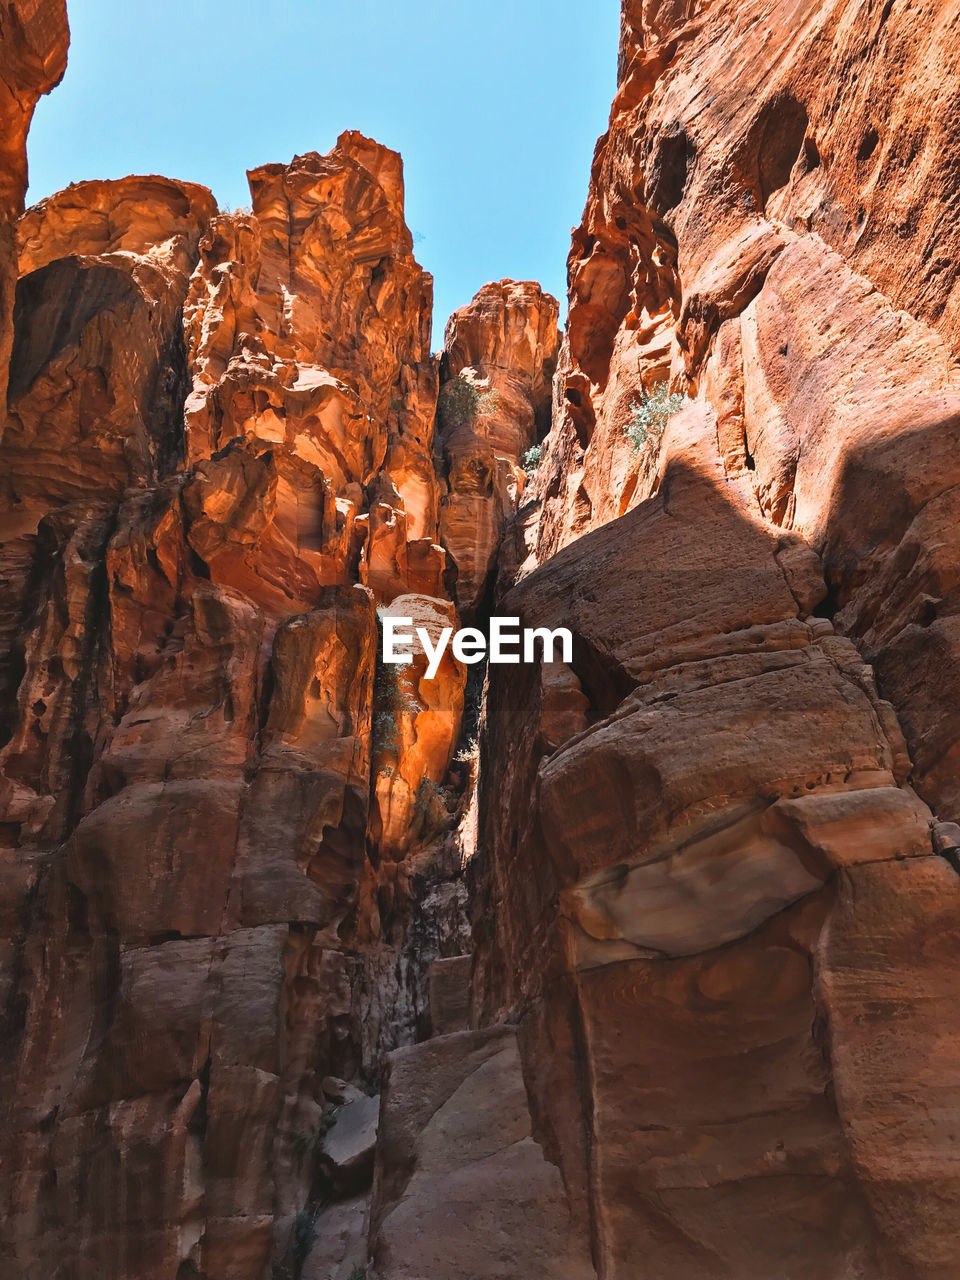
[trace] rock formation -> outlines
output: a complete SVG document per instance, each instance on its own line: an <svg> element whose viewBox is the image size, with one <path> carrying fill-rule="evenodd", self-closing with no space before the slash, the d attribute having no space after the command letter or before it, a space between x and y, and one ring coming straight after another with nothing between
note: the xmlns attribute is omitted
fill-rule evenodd
<svg viewBox="0 0 960 1280"><path fill-rule="evenodd" d="M350 132L330 151L251 171L251 211L221 214L205 188L153 176L76 184L18 219L19 282L12 294L13 223L22 211L24 136L34 100L62 74L67 25L56 4L0 4L7 253L0 261L7 427L0 443L0 1067L1 1280L638 1280L956 1280L960 1264L953 1223L960 1200L960 927L959 535L953 509L960 426L956 8L946 4L624 0L618 90L569 259L570 316L558 351L557 303L532 282L490 283L449 320L442 357L429 353L432 281L413 259L399 155ZM379 659L381 618L409 616L431 636L491 610L574 632L572 661L490 667L481 715L478 673L448 653L430 681L423 652L399 668Z"/></svg>
<svg viewBox="0 0 960 1280"><path fill-rule="evenodd" d="M0 787L3 877L4 1276L298 1278L323 1231L330 1267L346 1266L367 1213L383 1054L426 1033L428 963L465 952L461 838L454 829L467 773L450 767L460 734L467 670L451 657L428 683L421 655L398 675L378 662L378 607L405 610L429 628L456 621L438 527L442 486L433 447L439 361L428 351L432 282L413 259L398 155L351 133L330 152L251 172L252 213L221 214L206 189L153 176L78 184L30 209L19 223L19 266L6 433L0 446L3 574ZM517 286L487 323L522 331L533 286ZM555 330L534 335L526 362L539 370L555 353L556 303L540 298ZM533 429L530 410L518 402L516 437Z"/></svg>
<svg viewBox="0 0 960 1280"><path fill-rule="evenodd" d="M557 381L557 410L538 473L501 559L499 609L532 625L563 622L575 631L573 670L562 675L566 722L556 716L555 670L534 681L508 667L491 668L482 752L475 899L474 1018L518 1023L532 1105L605 1280L791 1277L950 1277L960 1265L950 1211L958 1202L959 1024L952 973L960 959L954 716L953 585L960 549L951 514L960 390L955 266L956 139L952 124L957 15L949 6L624 4L619 89L570 258L570 312ZM688 401L647 429L642 416L665 387ZM936 88L921 67L938 60Z"/></svg>
<svg viewBox="0 0 960 1280"><path fill-rule="evenodd" d="M549 425L557 342L557 302L536 285L506 281L485 286L469 305L454 313L447 325L444 356L441 367L440 432L448 491L441 501L440 533L455 567L455 597L462 612L470 618L489 606L488 593L504 528L515 513L526 479L521 463L526 452L544 436Z"/></svg>
<svg viewBox="0 0 960 1280"><path fill-rule="evenodd" d="M0 0L0 407L0 438L3 432L7 381L13 335L13 312L18 275L17 222L23 212L27 184L26 138L38 99L56 86L65 74L69 35L65 0Z"/></svg>

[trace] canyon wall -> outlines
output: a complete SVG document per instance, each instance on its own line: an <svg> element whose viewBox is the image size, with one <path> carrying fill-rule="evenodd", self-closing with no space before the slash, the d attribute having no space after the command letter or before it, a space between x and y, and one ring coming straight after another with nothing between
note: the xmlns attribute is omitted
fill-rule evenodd
<svg viewBox="0 0 960 1280"><path fill-rule="evenodd" d="M13 335L13 313L18 272L17 221L24 211L24 201L28 183L26 141L36 102L57 85L65 73L69 35L65 0L2 0L0 7L0 406L5 406L8 369ZM3 432L5 408L0 408L0 438Z"/></svg>
<svg viewBox="0 0 960 1280"><path fill-rule="evenodd" d="M498 611L575 631L571 668L492 669L481 749L478 856L474 863L475 1017L517 1023L536 1134L558 1165L603 1280L842 1277L948 1280L960 1267L953 1217L960 1198L960 1036L955 975L960 959L956 679L960 379L957 265L959 8L954 4L626 2L623 13L618 91L569 260L570 310L543 459L501 556Z"/></svg>
<svg viewBox="0 0 960 1280"><path fill-rule="evenodd" d="M450 487L434 438L441 360L429 350L433 280L415 261L404 217L401 157L354 132L332 149L250 172L251 211L222 215L206 188L154 176L79 183L31 208L14 227L20 277L4 323L10 374L0 458L0 570L3 574L0 762L4 1140L0 1276L73 1280L344 1276L363 1260L383 1056L430 1033L430 962L462 1002L466 926L461 817L472 765L453 760L461 737L467 668L449 656L429 682L422 653L405 669L379 663L379 612L407 614L433 634L458 619L440 513ZM516 457L549 397L558 305L534 286L507 281L459 313L505 396L487 463L523 485ZM50 5L11 10L25 51L10 91L24 111L62 68L67 28ZM22 212L25 122L9 169L11 218ZM498 529L514 511L507 493L497 511ZM481 429L474 411L460 423L464 437Z"/></svg>
<svg viewBox="0 0 960 1280"><path fill-rule="evenodd" d="M558 348L557 303L532 282L489 283L449 321L442 355L429 351L432 281L413 258L399 155L353 132L329 151L250 171L251 211L222 214L206 188L154 176L78 183L22 214L25 133L34 100L62 74L67 32L62 6L0 5L7 129L0 363L8 380L0 455L0 1051L2 1280L860 1280L956 1280L960 1194L960 732L952 704L960 679L960 527L952 509L960 475L959 6L941 2L624 0L617 93L569 260L570 314ZM486 679L448 654L430 681L423 652L396 669L377 660L382 616L407 616L429 631L487 620L490 610L574 632L572 661L491 667Z"/></svg>

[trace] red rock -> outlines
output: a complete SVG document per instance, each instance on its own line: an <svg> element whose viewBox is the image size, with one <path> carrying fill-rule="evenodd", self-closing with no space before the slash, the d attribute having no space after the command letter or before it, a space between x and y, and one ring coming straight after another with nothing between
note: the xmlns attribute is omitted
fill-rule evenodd
<svg viewBox="0 0 960 1280"><path fill-rule="evenodd" d="M957 383L956 273L949 267L956 200L952 107L919 66L933 55L952 84L957 55L946 12L810 4L788 15L760 6L625 3L618 91L570 258L570 317L560 363L557 415L527 507L507 536L497 609L575 631L573 677L590 703L581 722L556 731L547 682L492 668L481 757L474 1002L477 1017L521 1020L530 1093L604 1276L634 1276L638 1257L658 1278L882 1275L944 1279L958 1269L957 1247L940 1211L957 1198L955 1019L928 956L939 974L956 967L958 936L942 915L957 877L932 851L930 828L959 816L952 717ZM700 403L669 418L659 441L634 451L626 434L635 403L663 383Z"/></svg>
<svg viewBox="0 0 960 1280"><path fill-rule="evenodd" d="M676 1280L953 1280L958 1271L957 864L957 424L959 420L955 19L950 7L625 0L617 94L569 261L570 319L558 356L555 302L532 283L491 283L451 320L440 365L428 352L431 281L414 260L397 153L349 133L329 152L251 171L252 211L219 215L205 189L154 177L78 184L24 215L0 497L0 991L5 999L1 1271L69 1280L344 1280L365 1263L382 1280L541 1276ZM396 670L378 660L377 612L411 617L435 636L490 605L529 624L571 627L568 663L491 667L476 751L456 752L478 694L450 653L430 682L423 653ZM23 133L36 96L59 74L65 32L57 6L6 6L0 69L7 251L0 245L0 322L11 314L12 231L23 193ZM688 397L634 449L627 431L641 397L666 390ZM528 479L518 464L544 434L544 461Z"/></svg>
<svg viewBox="0 0 960 1280"><path fill-rule="evenodd" d="M79 184L33 208L20 223L22 276L0 499L6 591L0 618L5 650L0 778L4 995L19 1012L4 1051L18 1090L2 1099L10 1154L0 1179L5 1208L3 1259L16 1270L104 1277L250 1277L299 1257L298 1213L314 1196L324 1079L334 1075L375 1087L384 1052L415 1037L427 1020L427 965L462 944L461 889L445 799L425 824L413 811L421 790L441 798L463 711L464 669L448 658L437 681L422 686L397 765L404 789L385 825L386 794L373 785L376 604L412 590L417 620L457 620L444 592L432 439L437 377L428 349L430 281L411 258L398 156L349 134L329 158L312 157L252 174L256 215L218 215L205 189L152 177ZM338 1193L354 1195L371 1176L369 1152ZM411 929L414 912L436 927Z"/></svg>
<svg viewBox="0 0 960 1280"><path fill-rule="evenodd" d="M382 687L375 701L372 749L374 770L371 833L385 856L399 857L442 821L447 799L442 788L457 740L463 711L466 668L447 645L435 677L427 680L428 657L418 637L408 646L413 660L407 665L381 666ZM453 605L414 594L397 597L383 615L411 619L414 635L418 627L425 630L436 647L443 629L456 630L457 620Z"/></svg>
<svg viewBox="0 0 960 1280"><path fill-rule="evenodd" d="M17 257L17 219L22 215L28 182L27 173L26 137L37 101L59 83L66 69L69 34L65 0L4 0L0 7L0 25L4 34L0 46L0 407L0 439L4 428L8 369L12 347L14 302L18 274Z"/></svg>
<svg viewBox="0 0 960 1280"><path fill-rule="evenodd" d="M258 562L272 555L259 536L272 541L284 526L283 560L298 559L297 573L320 587L355 580L362 539L361 578L384 600L409 589L442 592L443 559L437 535L437 483L430 454L437 384L428 346L432 280L414 261L410 234L403 220L403 188L400 156L355 133L346 133L328 156L299 156L290 166L268 165L251 172L252 213L215 217L203 240L184 315L193 384L186 406L187 458L209 469L208 457L225 447L251 455L284 477L246 554ZM376 480L389 513L366 516L363 489ZM243 502L256 503L257 482L246 479L228 484Z"/></svg>
<svg viewBox="0 0 960 1280"><path fill-rule="evenodd" d="M558 303L536 285L507 280L484 286L469 305L454 313L446 329L440 402L441 443L447 467L447 493L441 503L440 535L456 567L455 595L460 611L471 617L481 605L490 582L503 529L516 510L525 481L520 464L527 449L536 443L549 419L553 376L556 360Z"/></svg>

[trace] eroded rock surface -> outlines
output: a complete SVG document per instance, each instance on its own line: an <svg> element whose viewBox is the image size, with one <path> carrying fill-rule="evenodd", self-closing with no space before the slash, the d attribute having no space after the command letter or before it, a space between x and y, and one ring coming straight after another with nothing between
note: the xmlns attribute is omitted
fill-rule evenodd
<svg viewBox="0 0 960 1280"><path fill-rule="evenodd" d="M951 628L958 547L951 512L958 405L956 275L951 266L957 196L952 96L957 74L956 12L949 6L627 4L623 12L619 89L570 258L570 316L560 360L556 414L543 461L501 556L498 611L574 629L574 661L560 679L581 698L558 720L554 671L521 680L507 667L492 669L481 758L479 859L475 862L476 1017L518 1021L531 1097L587 1224L599 1275L628 1279L641 1263L661 1280L719 1277L949 1277L960 1265L954 1234L939 1211L958 1202L956 1012L937 971L960 957L952 834L957 795ZM688 399L643 439L628 434L644 396L667 389ZM926 58L941 59L937 87L927 94Z"/></svg>
<svg viewBox="0 0 960 1280"><path fill-rule="evenodd" d="M13 1276L70 1278L299 1277L324 1225L326 1257L346 1274L361 1260L383 1054L426 1031L429 961L463 952L461 857L453 828L463 786L447 775L461 726L465 669L449 660L439 680L404 687L395 749L378 726L378 604L409 601L419 623L457 623L445 590L433 441L438 375L428 347L431 282L411 257L399 156L353 133L331 151L251 173L254 213L221 215L206 189L154 177L79 184L31 209L20 223L21 268L0 496L4 577L2 718L4 1079L3 1268ZM330 1099L331 1078L348 1081L350 1098Z"/></svg>
<svg viewBox="0 0 960 1280"><path fill-rule="evenodd" d="M28 130L38 100L57 85L65 73L69 38L65 0L4 0L0 7L0 439L3 434L8 370L13 338L13 315L18 272L17 221L24 210L24 200L28 184L26 144Z"/></svg>
<svg viewBox="0 0 960 1280"><path fill-rule="evenodd" d="M504 528L517 509L527 479L521 466L525 453L543 437L550 422L552 380L556 364L558 303L536 285L507 280L484 286L469 305L455 312L448 322L441 371L440 442L446 466L447 492L441 503L440 531L455 568L454 596L463 615L473 617L488 604L487 596Z"/></svg>
<svg viewBox="0 0 960 1280"><path fill-rule="evenodd" d="M560 1173L533 1136L515 1029L509 1026L449 1034L395 1053L389 1063L371 1217L374 1267L383 1280L464 1280L480 1276L508 1280L536 1274L572 1280L593 1275L583 1241L577 1239Z"/></svg>
<svg viewBox="0 0 960 1280"><path fill-rule="evenodd" d="M901 938L892 930L861 927L855 903L869 892L878 915L922 917L952 955L960 936L942 917L960 905L960 881L931 845L931 813L907 783L911 765L893 712L853 643L811 611L823 596L812 551L758 515L751 482L724 476L712 408L696 404L670 421L656 497L560 553L506 596L502 607L529 625L569 625L575 630L574 671L589 702L588 722L561 741L541 730L547 704L543 683L508 667L491 668L480 797L482 858L490 859L475 908L480 948L475 1000L488 1017L521 1016L534 1104L560 1149L568 1185L580 1187L602 1274L632 1277L637 1256L653 1250L662 1277L946 1275L953 1235L911 1208L938 1178L937 1201L958 1195L952 1145L931 1117L960 1106L954 1072L930 1095L923 1084L928 1036L952 1038L960 1028L945 990L902 983ZM880 1133L888 1124L911 1134L911 1158L896 1188L883 1181ZM852 983L863 979L865 1001L882 973L897 987L848 1035ZM885 1063L870 1075L874 1092L849 1088L851 1053ZM502 734L515 747L498 758L492 744ZM915 1027L902 1042L890 1021Z"/></svg>
<svg viewBox="0 0 960 1280"><path fill-rule="evenodd" d="M336 1280L635 1279L678 1280L957 1280L960 939L956 464L960 425L956 13L950 4L624 2L618 92L569 259L570 317L557 352L557 303L532 283L491 283L451 319L441 360L429 354L431 282L413 258L398 155L353 132L329 152L251 171L251 212L220 214L206 189L153 176L79 184L31 209L19 222L20 270L0 467L0 992L3 998L0 1272L25 1280ZM378 662L378 610L409 617L430 634L484 617L490 606L531 626L571 627L571 661L491 669L477 755L469 741L479 693L450 652L430 681L424 651L394 670ZM24 132L36 97L62 73L63 8L0 4L8 254L0 253L0 321L13 310L11 220L22 211ZM667 390L687 401L632 440L627 436L643 398Z"/></svg>

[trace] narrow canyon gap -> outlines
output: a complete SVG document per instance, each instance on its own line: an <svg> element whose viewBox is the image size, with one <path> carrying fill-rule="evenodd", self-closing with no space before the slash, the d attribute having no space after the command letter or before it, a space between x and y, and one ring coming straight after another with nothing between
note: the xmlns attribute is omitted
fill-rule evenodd
<svg viewBox="0 0 960 1280"><path fill-rule="evenodd" d="M0 0L0 363L5 381L0 456L0 1097L0 1280L955 1280L960 1271L960 531L960 4L936 0L624 0L617 93L568 260L569 321L536 282L494 281L449 320L442 355L429 352L432 282L413 256L399 155L352 131L331 150L250 171L251 212L221 213L206 188L157 176L79 183L24 212L26 130L35 101L63 76L69 33L59 0ZM445 647L432 680L422 645L405 667L381 661L383 618L410 618L435 647L444 630L486 625L492 613L573 634L570 661L470 668ZM685 402L640 443L628 433L644 400L665 386Z"/></svg>

